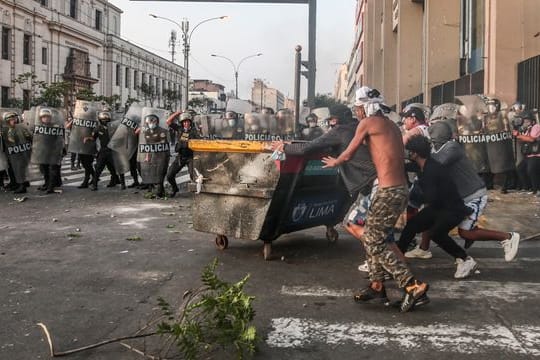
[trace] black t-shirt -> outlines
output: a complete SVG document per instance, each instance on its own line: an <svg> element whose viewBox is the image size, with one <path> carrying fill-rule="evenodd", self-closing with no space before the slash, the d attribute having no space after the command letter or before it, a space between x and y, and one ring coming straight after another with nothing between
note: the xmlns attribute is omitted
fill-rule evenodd
<svg viewBox="0 0 540 360"><path fill-rule="evenodd" d="M200 138L198 134L196 129L192 126L190 129L186 129L179 125L175 123L170 123L169 127L178 132L178 141L175 147L175 151L182 157L187 158L193 158L193 152L188 146L188 141L191 139L196 139Z"/></svg>
<svg viewBox="0 0 540 360"><path fill-rule="evenodd" d="M425 204L434 208L444 210L461 213L465 216L471 213L470 209L466 207L446 167L445 167L431 157L427 159L423 169L419 174L419 184L423 192Z"/></svg>

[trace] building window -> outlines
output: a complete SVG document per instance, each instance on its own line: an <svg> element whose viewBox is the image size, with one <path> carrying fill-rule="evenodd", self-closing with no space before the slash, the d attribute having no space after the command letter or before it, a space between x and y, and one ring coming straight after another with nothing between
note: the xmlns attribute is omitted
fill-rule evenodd
<svg viewBox="0 0 540 360"><path fill-rule="evenodd" d="M102 26L102 13L100 10L96 10L95 13L95 27L97 30L101 30Z"/></svg>
<svg viewBox="0 0 540 360"><path fill-rule="evenodd" d="M139 85L138 76L138 71L136 70L134 70L133 75L133 88L136 89L137 89Z"/></svg>
<svg viewBox="0 0 540 360"><path fill-rule="evenodd" d="M2 59L9 60L10 50L9 52L10 29L5 27L2 27L1 44L1 53Z"/></svg>
<svg viewBox="0 0 540 360"><path fill-rule="evenodd" d="M75 19L77 18L77 14L78 2L77 0L70 0L69 16Z"/></svg>
<svg viewBox="0 0 540 360"><path fill-rule="evenodd" d="M121 68L119 64L117 64L116 67L116 78L115 80L116 86L120 86L121 81L120 80L121 76L120 71L121 73Z"/></svg>
<svg viewBox="0 0 540 360"><path fill-rule="evenodd" d="M48 1L46 0L39 0L40 4L43 6L47 7L48 5Z"/></svg>
<svg viewBox="0 0 540 360"><path fill-rule="evenodd" d="M130 77L129 73L129 69L127 66L125 69L125 88L129 88Z"/></svg>
<svg viewBox="0 0 540 360"><path fill-rule="evenodd" d="M30 65L31 43L31 35L24 34L23 43L23 64Z"/></svg>
<svg viewBox="0 0 540 360"><path fill-rule="evenodd" d="M100 79L101 77L101 64L97 64L97 78Z"/></svg>
<svg viewBox="0 0 540 360"><path fill-rule="evenodd" d="M46 47L42 47L42 63L43 65L47 65L48 63L48 49Z"/></svg>
<svg viewBox="0 0 540 360"><path fill-rule="evenodd" d="M6 87L2 86L1 88L0 105L5 106L3 107L8 107L9 99L9 87Z"/></svg>
<svg viewBox="0 0 540 360"><path fill-rule="evenodd" d="M461 75L473 73L483 69L484 67L483 61L484 45L484 33L485 21L484 17L485 5L484 0L461 0L461 16L462 20L460 24L461 46L460 45L462 62L460 71Z"/></svg>

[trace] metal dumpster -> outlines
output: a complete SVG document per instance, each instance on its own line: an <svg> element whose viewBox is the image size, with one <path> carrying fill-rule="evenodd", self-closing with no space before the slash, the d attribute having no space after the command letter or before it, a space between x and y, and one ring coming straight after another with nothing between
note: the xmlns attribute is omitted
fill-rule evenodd
<svg viewBox="0 0 540 360"><path fill-rule="evenodd" d="M194 166L204 179L199 193L195 195L193 206L193 220L194 230L216 234L216 246L221 249L227 249L229 236L249 240L262 240L264 244L263 252L265 260L271 258L271 242L283 234L323 225L327 226L326 235L329 241L333 242L338 239L338 233L334 228L344 217L352 201L336 169L322 169L321 156L311 156L305 157L289 156L283 161L275 161L265 149L265 143L257 141L229 140L191 140L188 146L195 151ZM189 189L196 192L196 184L189 184Z"/></svg>

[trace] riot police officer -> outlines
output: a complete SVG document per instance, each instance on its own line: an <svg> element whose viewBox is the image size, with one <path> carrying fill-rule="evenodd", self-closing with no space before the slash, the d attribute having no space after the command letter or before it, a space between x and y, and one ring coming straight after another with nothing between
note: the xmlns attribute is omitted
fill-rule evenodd
<svg viewBox="0 0 540 360"><path fill-rule="evenodd" d="M37 119L34 124L33 129L34 134L33 138L31 162L38 165L41 173L44 179L44 184L37 189L48 193L54 193L54 187L61 185L61 163L64 153L64 138L65 134L64 127L64 119L60 112L56 111L53 117L53 111L48 108L40 108L38 114Z"/></svg>
<svg viewBox="0 0 540 360"><path fill-rule="evenodd" d="M168 135L168 130L159 126L160 118L154 114L149 114L144 117L144 127L136 131L140 133L140 138L138 152L138 160L140 167L140 171L143 183L154 187L154 195L157 197L164 197L164 183L170 156L170 149Z"/></svg>
<svg viewBox="0 0 540 360"><path fill-rule="evenodd" d="M223 138L228 139L233 139L240 140L244 139L244 130L237 113L233 111L227 111L224 118L222 122L222 128L221 133Z"/></svg>
<svg viewBox="0 0 540 360"><path fill-rule="evenodd" d="M309 114L306 118L307 128L303 129L302 132L302 138L309 141L313 140L318 137L324 134L324 132L318 125L318 117L314 114Z"/></svg>
<svg viewBox="0 0 540 360"><path fill-rule="evenodd" d="M4 115L4 121L6 128L2 130L3 141L5 144L6 152L10 168L10 175L11 183L16 185L14 192L16 194L26 193L27 185L28 187L27 175L32 145L31 146L32 135L24 125L20 124L20 122L18 114L14 112L9 112Z"/></svg>
<svg viewBox="0 0 540 360"><path fill-rule="evenodd" d="M188 112L175 112L166 121L168 126L174 130L178 135L177 141L175 147L175 151L177 154L170 166L167 173L167 180L171 186L172 190L169 196L174 197L179 190L176 180L176 175L180 172L183 167L187 165L189 174L191 181L195 181L193 166L193 151L188 146L188 141L191 139L195 139L200 138L197 130L193 125L192 115ZM179 114L181 126L179 126L173 121Z"/></svg>
<svg viewBox="0 0 540 360"><path fill-rule="evenodd" d="M111 113L108 111L98 112L98 119L99 123L97 126L93 135L89 140L93 141L100 140L100 148L96 157L95 172L90 189L95 192L98 188L98 184L99 178L105 167L109 170L111 177L110 181L107 187L113 187L120 184L123 191L126 187L125 182L121 182L115 170L113 159L113 150L108 147L109 142L112 134L109 124L111 120Z"/></svg>

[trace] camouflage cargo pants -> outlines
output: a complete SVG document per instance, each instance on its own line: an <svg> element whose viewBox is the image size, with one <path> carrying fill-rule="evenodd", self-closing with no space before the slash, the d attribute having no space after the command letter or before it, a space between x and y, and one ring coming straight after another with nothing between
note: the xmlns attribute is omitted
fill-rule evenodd
<svg viewBox="0 0 540 360"><path fill-rule="evenodd" d="M407 186L393 186L395 187L379 188L377 191L368 210L364 235L364 239L369 269L370 281L384 281L384 270L390 273L394 279L398 282L399 287L404 287L413 276L406 264L399 260L396 256L393 251L388 248L385 239L388 234L393 228L399 216L405 208L407 203L408 191Z"/></svg>

